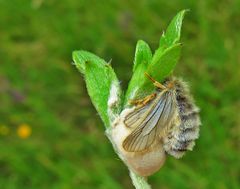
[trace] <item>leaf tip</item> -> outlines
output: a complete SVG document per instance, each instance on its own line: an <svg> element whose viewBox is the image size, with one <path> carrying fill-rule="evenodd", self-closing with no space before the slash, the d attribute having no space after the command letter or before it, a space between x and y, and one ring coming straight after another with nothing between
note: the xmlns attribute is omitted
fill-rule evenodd
<svg viewBox="0 0 240 189"><path fill-rule="evenodd" d="M77 54L78 51L76 50L72 52L72 58L74 62L76 62Z"/></svg>

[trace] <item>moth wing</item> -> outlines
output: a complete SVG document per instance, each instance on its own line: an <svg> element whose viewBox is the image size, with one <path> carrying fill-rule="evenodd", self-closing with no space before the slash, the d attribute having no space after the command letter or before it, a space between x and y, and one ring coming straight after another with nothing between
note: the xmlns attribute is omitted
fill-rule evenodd
<svg viewBox="0 0 240 189"><path fill-rule="evenodd" d="M127 151L131 152L135 152L142 151L148 148L154 141L157 135L156 130L156 128L155 128L147 135L142 135L142 130L138 128L124 140L123 144L123 148Z"/></svg>
<svg viewBox="0 0 240 189"><path fill-rule="evenodd" d="M125 150L133 152L134 151L141 151L147 149L154 141L159 135L162 130L168 125L170 120L174 115L175 111L176 113L176 107L175 109L176 104L174 98L174 93L172 92L164 91L158 95L160 96L154 100L145 111L145 115L142 120L141 118L141 123L137 122L138 125L134 131L125 139L123 143L123 147Z"/></svg>
<svg viewBox="0 0 240 189"><path fill-rule="evenodd" d="M149 133L150 133L153 128L153 127L157 127L158 133L161 133L163 129L165 129L170 123L171 125L171 120L175 119L177 115L179 117L178 112L176 98L175 93L172 91L167 91L164 98L163 96L163 98L162 102L164 102L162 106L160 105L159 104L160 108L158 110L159 114L159 118L156 124L149 124L152 126L147 127L145 126L143 130L143 134L145 135Z"/></svg>
<svg viewBox="0 0 240 189"><path fill-rule="evenodd" d="M132 128L136 128L143 120L144 122L145 116L146 118L146 113L149 111L151 111L151 107L150 107L152 102L151 102L146 105L137 109L130 113L126 116L124 122L127 127Z"/></svg>

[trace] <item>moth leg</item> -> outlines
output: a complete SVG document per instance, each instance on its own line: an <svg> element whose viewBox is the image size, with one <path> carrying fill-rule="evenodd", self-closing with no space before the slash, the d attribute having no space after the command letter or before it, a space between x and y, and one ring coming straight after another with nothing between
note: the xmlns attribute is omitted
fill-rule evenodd
<svg viewBox="0 0 240 189"><path fill-rule="evenodd" d="M162 84L154 79L146 72L144 73L146 77L152 81L154 86L158 88L163 90L167 88Z"/></svg>
<svg viewBox="0 0 240 189"><path fill-rule="evenodd" d="M156 97L156 93L154 93L152 94L147 96L142 99L134 100L130 100L129 103L134 105L138 105L142 107L143 106L145 105L150 101Z"/></svg>

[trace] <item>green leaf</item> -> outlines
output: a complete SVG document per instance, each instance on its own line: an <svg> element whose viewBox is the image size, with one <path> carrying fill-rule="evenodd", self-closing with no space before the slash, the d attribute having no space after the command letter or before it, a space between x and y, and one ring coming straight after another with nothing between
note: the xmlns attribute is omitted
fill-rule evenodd
<svg viewBox="0 0 240 189"><path fill-rule="evenodd" d="M85 51L81 51L83 50L79 51L74 51L72 55L73 59L74 62L77 68L81 73L85 74L85 64L87 61L90 62L100 62L100 64L105 62L105 61L101 59L97 56L89 52Z"/></svg>
<svg viewBox="0 0 240 189"><path fill-rule="evenodd" d="M73 54L73 59L76 65L80 72L84 74L88 93L91 99L93 104L98 112L106 127L110 126L110 119L108 113L108 100L110 91L113 84L117 85L117 89L118 89L120 94L120 88L118 80L114 71L111 66L102 59L95 55L89 52L83 51L74 51ZM116 106L120 106L120 101ZM121 107L117 107L118 110ZM119 100L121 99L120 97Z"/></svg>
<svg viewBox="0 0 240 189"><path fill-rule="evenodd" d="M145 73L147 69L146 65L142 64L141 64L139 65L138 65L129 83L126 95L125 96L124 106L128 105L129 101L129 100L138 99L139 99L145 96L150 93L154 90L154 85L145 77L144 73Z"/></svg>
<svg viewBox="0 0 240 189"><path fill-rule="evenodd" d="M145 42L140 40L137 44L135 53L135 57L133 69L133 75L130 82L125 96L124 105L128 105L129 99L135 99L143 97L153 92L154 91L154 87L152 83L149 79L144 76L144 73L147 72L157 81L161 82L167 77L171 74L177 63L179 59L180 55L181 45L179 42L181 34L181 29L182 23L186 10L182 10L175 16L169 25L167 29L165 34L163 34L160 40L160 44L159 48L155 52L153 58L151 51L149 47Z"/></svg>
<svg viewBox="0 0 240 189"><path fill-rule="evenodd" d="M181 34L181 31L182 23L185 13L189 10L182 10L173 18L166 31L166 33L163 33L163 34L160 40L160 44L159 47L165 49L179 42Z"/></svg>
<svg viewBox="0 0 240 189"><path fill-rule="evenodd" d="M137 43L135 53L134 61L133 72L134 72L137 66L142 63L146 64L146 65L151 61L152 57L152 53L150 48L148 44L142 40L139 40Z"/></svg>
<svg viewBox="0 0 240 189"><path fill-rule="evenodd" d="M160 82L161 82L167 77L171 74L177 63L180 57L181 46L183 46L179 43L170 47L163 51L161 50L163 49L158 49L155 53L152 60L151 64L148 66L147 73L156 80Z"/></svg>
<svg viewBox="0 0 240 189"><path fill-rule="evenodd" d="M150 85L147 87L145 87L146 83L148 83L149 82L144 75L144 71L145 72L147 68L149 63L151 62L152 56L151 50L147 43L141 40L139 40L136 46L134 63L133 70L133 74L130 82L129 83L127 91L125 97L124 105L127 105L129 100L130 99L141 98L139 97L144 96L143 88L144 90L148 90L155 89L154 88L154 87Z"/></svg>
<svg viewBox="0 0 240 189"><path fill-rule="evenodd" d="M171 47L166 49L167 50L162 51L162 49L158 49L155 53L150 64L139 64L135 70L135 71L129 84L128 90L125 97L124 106L128 105L129 100L132 99L140 99L154 92L155 88L152 82L145 76L145 72L147 72L153 78L159 82L161 82L171 74L177 63L179 59L180 55L181 46L183 46L179 43Z"/></svg>

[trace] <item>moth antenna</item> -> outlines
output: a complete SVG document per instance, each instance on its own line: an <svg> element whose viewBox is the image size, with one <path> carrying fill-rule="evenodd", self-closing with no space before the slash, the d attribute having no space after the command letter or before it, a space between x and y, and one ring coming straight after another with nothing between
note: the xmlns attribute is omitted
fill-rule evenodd
<svg viewBox="0 0 240 189"><path fill-rule="evenodd" d="M162 84L154 79L146 72L144 73L147 78L153 82L154 86L156 86L158 88L163 90L167 88Z"/></svg>

